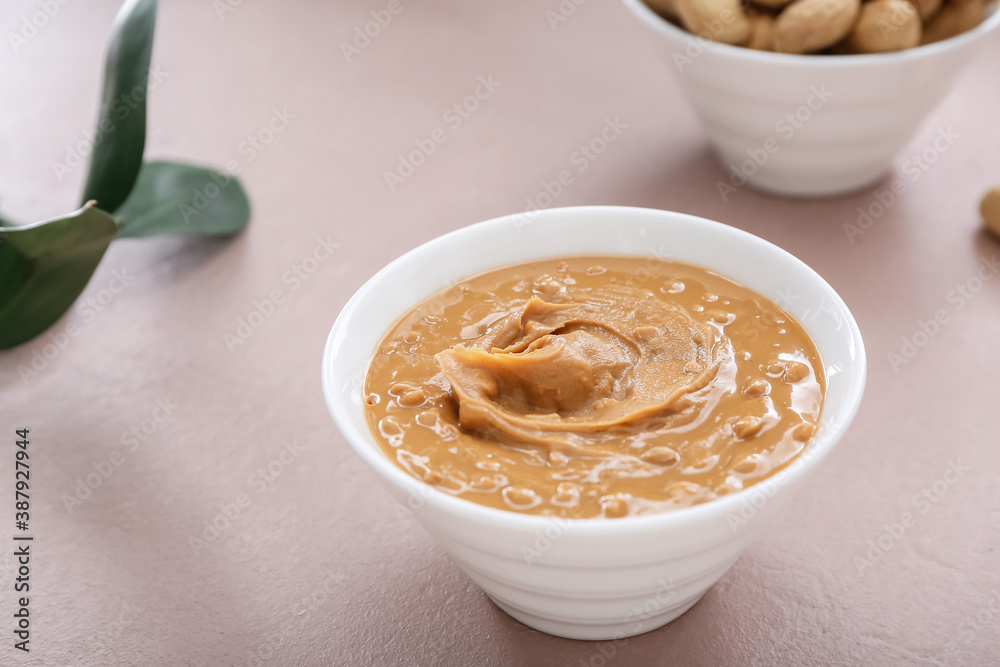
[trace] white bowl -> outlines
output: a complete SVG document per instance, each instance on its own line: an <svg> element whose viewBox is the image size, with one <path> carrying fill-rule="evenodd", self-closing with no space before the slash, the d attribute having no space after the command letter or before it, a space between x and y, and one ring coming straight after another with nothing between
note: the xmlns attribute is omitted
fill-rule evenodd
<svg viewBox="0 0 1000 667"><path fill-rule="evenodd" d="M1000 11L993 9L984 22L974 29L945 41L894 53L863 55L793 55L758 51L704 40L666 21L639 0L623 1L654 32L670 61L670 67L702 123L722 163L731 170L731 176L716 183L724 199L745 181L763 190L793 196L830 195L857 190L878 180L890 170L894 156L905 146L990 35L1000 26ZM947 127L937 128L947 135Z"/></svg>
<svg viewBox="0 0 1000 667"><path fill-rule="evenodd" d="M356 292L336 320L325 347L322 369L323 388L332 417L351 446L377 472L394 496L506 613L536 629L564 637L595 640L640 634L669 622L691 607L730 567L770 516L791 496L845 432L862 398L866 369L862 338L851 313L835 291L814 271L783 250L742 230L680 213L625 207L583 207L545 210L495 219L454 231L414 249L385 267ZM431 294L465 277L508 264L544 258L587 254L647 256L651 265L662 259L680 260L716 270L778 302L799 319L813 339L824 363L828 387L817 435L799 457L779 474L749 489L700 505L660 514L616 519L558 519L513 513L476 504L439 491L406 474L384 455L368 429L362 394L363 381L380 340L397 319ZM392 533L385 534L385 549L393 549Z"/></svg>

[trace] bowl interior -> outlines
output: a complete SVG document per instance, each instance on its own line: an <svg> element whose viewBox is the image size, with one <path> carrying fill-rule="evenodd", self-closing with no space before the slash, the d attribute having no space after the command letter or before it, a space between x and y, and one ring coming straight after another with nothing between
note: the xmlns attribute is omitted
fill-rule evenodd
<svg viewBox="0 0 1000 667"><path fill-rule="evenodd" d="M642 256L652 265L661 260L677 260L715 270L773 300L799 319L815 342L825 368L828 385L820 428L809 446L810 457L801 456L780 474L797 475L816 464L840 437L858 409L865 380L865 355L860 332L849 310L837 294L819 275L789 253L755 236L732 227L693 216L658 210L621 207L579 207L547 210L504 217L466 227L426 243L389 264L360 289L343 309L331 332L324 355L322 377L328 405L339 428L355 450L390 483L432 502L452 504L451 510L480 515L496 521L521 522L545 519L484 507L434 490L403 472L381 452L367 428L361 393L368 365L381 338L397 319L425 298L467 276L504 265L559 256L593 254ZM663 514L627 518L601 524L625 524L642 521L681 521L688 515L715 511L726 512L737 506L752 488L708 503Z"/></svg>

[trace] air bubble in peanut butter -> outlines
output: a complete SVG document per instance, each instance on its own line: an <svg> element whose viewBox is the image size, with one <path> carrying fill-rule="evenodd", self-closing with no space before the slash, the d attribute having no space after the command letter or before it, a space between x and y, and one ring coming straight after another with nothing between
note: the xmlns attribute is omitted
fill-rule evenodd
<svg viewBox="0 0 1000 667"><path fill-rule="evenodd" d="M514 509L530 509L536 507L541 503L541 499L535 491L527 487L515 486L508 486L503 489L502 494L507 503Z"/></svg>
<svg viewBox="0 0 1000 667"><path fill-rule="evenodd" d="M421 411L415 418L415 422L425 427L432 428L438 424L439 418L439 411L435 409Z"/></svg>
<svg viewBox="0 0 1000 667"><path fill-rule="evenodd" d="M569 457L559 451L553 450L548 453L548 460L550 464L557 467L563 465L569 461Z"/></svg>
<svg viewBox="0 0 1000 667"><path fill-rule="evenodd" d="M551 500L552 503L563 507L576 507L580 501L580 488L575 485L567 483L561 483L557 485L555 494Z"/></svg>
<svg viewBox="0 0 1000 667"><path fill-rule="evenodd" d="M402 443L403 430L394 417L388 416L379 421L378 426L379 434L393 447L399 447Z"/></svg>
<svg viewBox="0 0 1000 667"><path fill-rule="evenodd" d="M497 485L495 480L491 477L483 475L474 481L469 485L474 489L481 491L486 491L495 489Z"/></svg>
<svg viewBox="0 0 1000 667"><path fill-rule="evenodd" d="M679 462L680 458L679 454L670 447L662 446L658 446L650 449L641 456L642 460L655 465L663 467L670 467L674 466Z"/></svg>
<svg viewBox="0 0 1000 667"><path fill-rule="evenodd" d="M792 432L794 440L805 442L812 438L816 431L816 424L809 422L803 422L795 427Z"/></svg>
<svg viewBox="0 0 1000 667"><path fill-rule="evenodd" d="M809 367L802 363L791 361L786 363L783 378L786 382L792 383L796 383L801 381L809 376Z"/></svg>
<svg viewBox="0 0 1000 667"><path fill-rule="evenodd" d="M607 518L620 518L628 515L629 507L627 497L616 495L602 499L601 504L603 515Z"/></svg>
<svg viewBox="0 0 1000 667"><path fill-rule="evenodd" d="M745 416L736 421L733 427L736 437L742 440L756 436L761 430L764 425L764 421L761 417L753 416Z"/></svg>
<svg viewBox="0 0 1000 667"><path fill-rule="evenodd" d="M424 393L421 389L417 388L408 391L398 398L398 404L403 407L417 407L424 404L426 401L426 397Z"/></svg>
<svg viewBox="0 0 1000 667"><path fill-rule="evenodd" d="M709 270L659 259L595 256L546 260L502 268L463 280L418 304L387 333L371 363L364 390L365 408L373 434L385 453L406 472L446 493L505 511L604 520L668 511L703 503L760 482L787 466L815 434L822 406L825 376L816 349L801 325L771 301Z"/></svg>

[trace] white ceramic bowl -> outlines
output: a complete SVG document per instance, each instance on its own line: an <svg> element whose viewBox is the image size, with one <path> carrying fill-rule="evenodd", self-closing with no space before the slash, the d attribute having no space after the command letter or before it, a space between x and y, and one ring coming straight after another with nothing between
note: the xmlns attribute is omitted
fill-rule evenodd
<svg viewBox="0 0 1000 667"><path fill-rule="evenodd" d="M893 53L865 55L792 55L757 51L704 40L666 21L639 0L623 1L654 33L670 61L670 67L702 123L722 163L730 169L732 176L719 181L723 197L745 181L763 190L794 196L830 195L857 190L878 180L889 171L895 155L905 146L983 44L1000 26L1000 12L991 7L991 14L975 29L941 42Z"/></svg>
<svg viewBox="0 0 1000 667"><path fill-rule="evenodd" d="M507 613L533 628L564 637L597 640L640 634L669 622L691 607L729 568L767 520L792 495L846 431L860 403L867 371L861 334L845 303L819 275L785 251L742 230L680 213L625 207L581 207L546 210L501 218L463 228L426 243L389 264L357 291L336 320L325 347L322 369L323 388L331 414L350 445L376 471L393 495L449 553L455 562ZM784 305L807 328L821 356L829 383L818 432L801 456L779 474L747 490L697 506L662 514L616 519L558 519L524 515L483 506L440 492L403 472L384 455L369 432L362 399L363 380L379 341L397 319L431 294L463 278L496 267L535 259L586 254L647 256L649 262L676 259L714 269ZM393 536L387 533L385 549L391 549Z"/></svg>

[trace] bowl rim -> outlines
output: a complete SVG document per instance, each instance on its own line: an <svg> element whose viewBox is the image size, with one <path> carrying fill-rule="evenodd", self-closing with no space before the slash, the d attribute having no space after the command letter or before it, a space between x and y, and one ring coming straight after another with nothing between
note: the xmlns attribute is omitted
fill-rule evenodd
<svg viewBox="0 0 1000 667"><path fill-rule="evenodd" d="M641 0L623 0L624 4L641 20L655 30L675 40L696 41L707 51L713 51L724 57L738 58L749 61L806 67L858 67L935 57L943 52L957 49L966 44L982 38L1000 25L1000 7L995 0L987 0L984 9L992 8L990 14L976 27L944 40L899 51L871 54L791 54L761 51L704 39L675 25L660 15Z"/></svg>
<svg viewBox="0 0 1000 667"><path fill-rule="evenodd" d="M611 216L656 216L664 221L702 225L733 236L749 246L778 255L805 272L842 317L855 355L855 362L843 371L848 382L845 406L838 420L832 424L821 419L821 440L814 436L802 453L814 448L810 456L799 455L781 471L743 490L696 505L663 512L607 520L600 518L567 518L519 513L486 506L441 491L406 473L385 455L367 428L362 432L355 428L350 416L355 406L340 400L332 372L340 341L344 338L358 309L378 283L397 267L416 260L461 237L475 237L489 229L504 226L514 229L524 213L510 214L463 227L436 237L410 250L383 267L359 288L344 306L333 325L324 347L321 370L321 378L325 401L336 425L353 450L386 481L421 502L433 505L445 513L462 515L466 520L530 533L558 523L565 533L579 535L605 535L662 530L700 524L736 513L767 485L782 487L812 470L833 448L850 426L859 408L863 396L867 372L866 354L860 330L850 310L836 291L811 267L776 245L744 230L701 217L666 210L623 206L578 206L537 210L532 224L544 223L545 219L587 213ZM376 341L365 365L366 373L378 341ZM481 272L507 264L483 265Z"/></svg>

